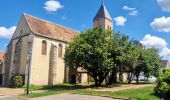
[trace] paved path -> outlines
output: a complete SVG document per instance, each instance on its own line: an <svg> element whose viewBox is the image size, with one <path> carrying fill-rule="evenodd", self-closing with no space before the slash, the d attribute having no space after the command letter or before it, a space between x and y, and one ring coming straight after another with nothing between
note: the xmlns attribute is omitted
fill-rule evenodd
<svg viewBox="0 0 170 100"><path fill-rule="evenodd" d="M0 94L6 95L17 96L24 93L24 89L20 89L12 88L0 87Z"/></svg>
<svg viewBox="0 0 170 100"><path fill-rule="evenodd" d="M0 94L0 100L21 100L13 96L5 95Z"/></svg>
<svg viewBox="0 0 170 100"><path fill-rule="evenodd" d="M4 87L0 87L0 100L22 100L18 98L17 97L17 96L24 93L24 90L22 89L8 88Z"/></svg>
<svg viewBox="0 0 170 100"><path fill-rule="evenodd" d="M84 95L74 94L63 93L65 94L60 94L49 96L44 97L40 97L32 99L30 100L117 100L115 99L105 97L93 96Z"/></svg>

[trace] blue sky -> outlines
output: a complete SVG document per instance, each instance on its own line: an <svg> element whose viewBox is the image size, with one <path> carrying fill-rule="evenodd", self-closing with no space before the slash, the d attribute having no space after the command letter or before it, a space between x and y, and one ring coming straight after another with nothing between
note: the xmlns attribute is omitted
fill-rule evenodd
<svg viewBox="0 0 170 100"><path fill-rule="evenodd" d="M93 19L98 10L101 5L102 1L104 1L106 7L110 13L110 14L113 19L113 26L114 30L127 35L132 38L139 40L148 48L152 47L160 49L160 55L165 59L169 59L170 57L170 19L170 0L10 0L1 0L0 7L0 51L5 51L6 47L10 40L10 38L16 27L23 12L51 21L58 24L82 31L93 27Z"/></svg>

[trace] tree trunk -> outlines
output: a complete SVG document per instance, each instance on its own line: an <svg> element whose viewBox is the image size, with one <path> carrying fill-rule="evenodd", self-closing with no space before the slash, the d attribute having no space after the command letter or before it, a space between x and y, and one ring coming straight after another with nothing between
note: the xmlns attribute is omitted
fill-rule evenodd
<svg viewBox="0 0 170 100"><path fill-rule="evenodd" d="M101 84L103 81L105 77L95 76L97 77L93 77L95 82L95 86L101 86Z"/></svg>
<svg viewBox="0 0 170 100"><path fill-rule="evenodd" d="M98 79L96 82L95 80L95 86L100 86Z"/></svg>
<svg viewBox="0 0 170 100"><path fill-rule="evenodd" d="M137 74L136 77L136 83L139 83L139 74Z"/></svg>
<svg viewBox="0 0 170 100"><path fill-rule="evenodd" d="M93 78L95 82L95 86L98 86L99 84L99 79L98 81L97 76L94 76Z"/></svg>
<svg viewBox="0 0 170 100"><path fill-rule="evenodd" d="M117 71L114 70L113 69L109 78L109 85L116 83L117 83Z"/></svg>
<svg viewBox="0 0 170 100"><path fill-rule="evenodd" d="M129 85L132 81L132 73L129 72L128 75L128 83Z"/></svg>
<svg viewBox="0 0 170 100"><path fill-rule="evenodd" d="M119 74L119 82L122 83L123 83L123 72L120 71Z"/></svg>

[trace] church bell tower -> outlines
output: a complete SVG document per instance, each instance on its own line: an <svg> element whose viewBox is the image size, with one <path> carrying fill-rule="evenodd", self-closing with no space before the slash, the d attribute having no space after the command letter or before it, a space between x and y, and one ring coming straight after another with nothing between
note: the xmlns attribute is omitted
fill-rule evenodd
<svg viewBox="0 0 170 100"><path fill-rule="evenodd" d="M103 2L99 10L93 20L93 23L94 27L100 26L106 29L113 29L113 26L112 19L104 4Z"/></svg>

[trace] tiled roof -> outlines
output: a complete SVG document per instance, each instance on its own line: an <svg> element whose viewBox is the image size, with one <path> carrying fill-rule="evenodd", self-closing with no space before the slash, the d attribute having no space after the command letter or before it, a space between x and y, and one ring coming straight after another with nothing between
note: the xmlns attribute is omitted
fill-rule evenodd
<svg viewBox="0 0 170 100"><path fill-rule="evenodd" d="M38 18L24 13L24 15L28 23L31 30L37 35L38 35L46 37L53 39L62 41L69 42L76 36L80 34L80 32L66 27L58 25L54 23Z"/></svg>
<svg viewBox="0 0 170 100"><path fill-rule="evenodd" d="M112 19L104 4L105 3L103 3L100 8L95 17L94 20L97 19L102 18L106 18L112 21Z"/></svg>
<svg viewBox="0 0 170 100"><path fill-rule="evenodd" d="M0 60L3 59L4 53L5 52L0 52Z"/></svg>

